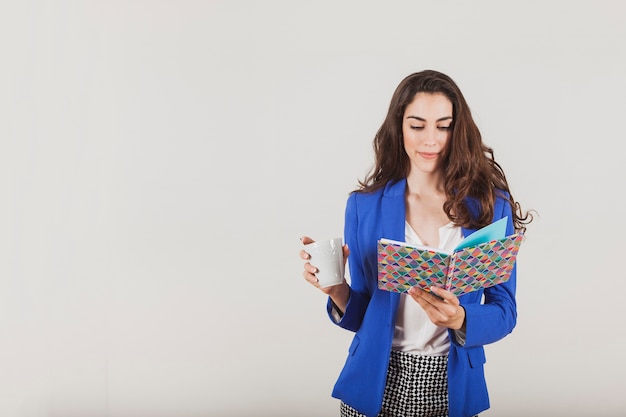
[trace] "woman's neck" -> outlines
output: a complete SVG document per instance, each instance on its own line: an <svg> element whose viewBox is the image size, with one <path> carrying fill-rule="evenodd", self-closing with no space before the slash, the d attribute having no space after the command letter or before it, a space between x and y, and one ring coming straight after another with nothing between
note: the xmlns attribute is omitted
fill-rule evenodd
<svg viewBox="0 0 626 417"><path fill-rule="evenodd" d="M437 173L429 173L418 172L414 173L410 173L407 179L407 194L412 195L417 195L428 198L429 197L441 196L445 194L444 184L442 175Z"/></svg>

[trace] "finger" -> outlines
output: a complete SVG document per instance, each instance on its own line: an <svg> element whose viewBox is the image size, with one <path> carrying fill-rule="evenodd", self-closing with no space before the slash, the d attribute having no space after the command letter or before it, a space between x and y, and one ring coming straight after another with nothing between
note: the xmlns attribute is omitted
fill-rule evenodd
<svg viewBox="0 0 626 417"><path fill-rule="evenodd" d="M318 286L318 280L316 276L312 273L306 270L304 272L303 270L303 275L304 279L314 286Z"/></svg>
<svg viewBox="0 0 626 417"><path fill-rule="evenodd" d="M318 268L312 265L308 262L306 262L304 266L304 269L308 272L312 274L314 274L318 272Z"/></svg>
<svg viewBox="0 0 626 417"><path fill-rule="evenodd" d="M416 286L417 287L411 287L408 291L409 295L411 295L414 299L419 300L427 300L430 298L432 298L432 294L429 293L428 290L424 289L421 288Z"/></svg>
<svg viewBox="0 0 626 417"><path fill-rule="evenodd" d="M300 238L301 242L306 245L307 244L314 243L315 241L311 238L307 236L304 236Z"/></svg>
<svg viewBox="0 0 626 417"><path fill-rule="evenodd" d="M447 314L451 311L454 311L455 307L430 291L414 287L409 290L409 292L414 299L427 313L431 318L431 320L435 320L435 318L440 318L440 314Z"/></svg>
<svg viewBox="0 0 626 417"><path fill-rule="evenodd" d="M432 294L424 290L420 290L423 294L417 297L417 301L418 303L427 315L429 317L430 321L437 325L443 325L448 316L449 312L446 311L453 308L450 305L441 300L437 298Z"/></svg>
<svg viewBox="0 0 626 417"><path fill-rule="evenodd" d="M299 254L300 254L301 259L305 260L309 260L311 255L304 250L300 250Z"/></svg>
<svg viewBox="0 0 626 417"><path fill-rule="evenodd" d="M448 327L451 320L459 308L458 300L453 294L440 288L435 288L434 292L420 289L421 288L414 287L409 290L409 293L421 307L427 315L432 323L438 326ZM439 291L439 294L448 293L452 296L452 300L438 298L440 297L434 294Z"/></svg>
<svg viewBox="0 0 626 417"><path fill-rule="evenodd" d="M433 286L430 289L432 293L447 302L454 305L458 305L459 303L458 299L454 294L449 291Z"/></svg>
<svg viewBox="0 0 626 417"><path fill-rule="evenodd" d="M305 279L307 281L313 284L316 284L318 281L317 277L313 274L307 271L303 271L303 276Z"/></svg>
<svg viewBox="0 0 626 417"><path fill-rule="evenodd" d="M408 293L423 309L429 308L432 304L432 295L427 293L427 291L417 287L413 287L409 289Z"/></svg>
<svg viewBox="0 0 626 417"><path fill-rule="evenodd" d="M459 316L460 309L464 311L460 305L460 302L457 296L450 292L441 288L436 288L432 287L431 291L441 298L436 304L437 313L433 315L438 321L433 320L436 324L448 327L451 322L449 321L454 319Z"/></svg>

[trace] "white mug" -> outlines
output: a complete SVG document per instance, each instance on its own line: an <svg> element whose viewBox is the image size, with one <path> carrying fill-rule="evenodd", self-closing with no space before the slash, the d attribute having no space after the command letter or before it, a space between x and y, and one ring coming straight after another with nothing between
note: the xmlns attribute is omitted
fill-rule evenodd
<svg viewBox="0 0 626 417"><path fill-rule="evenodd" d="M305 245L305 250L310 256L309 262L319 270L315 275L318 279L319 285L323 288L343 283L344 279L344 271L345 265L343 257L342 242L342 238L335 238L315 242Z"/></svg>

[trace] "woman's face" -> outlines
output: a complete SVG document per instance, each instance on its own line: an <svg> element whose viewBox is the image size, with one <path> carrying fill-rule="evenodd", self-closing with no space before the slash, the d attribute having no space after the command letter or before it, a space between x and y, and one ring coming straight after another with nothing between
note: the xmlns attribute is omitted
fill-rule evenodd
<svg viewBox="0 0 626 417"><path fill-rule="evenodd" d="M440 93L417 93L414 99L406 108L403 116L402 125L404 148L410 160L412 171L416 169L428 173L436 172L440 168L444 150L451 136L451 131L453 108L451 101L444 95Z"/></svg>

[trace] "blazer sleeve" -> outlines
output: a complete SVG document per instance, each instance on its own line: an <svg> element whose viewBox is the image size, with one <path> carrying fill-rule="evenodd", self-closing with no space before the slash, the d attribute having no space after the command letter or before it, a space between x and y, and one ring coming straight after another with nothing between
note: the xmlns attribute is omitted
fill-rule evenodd
<svg viewBox="0 0 626 417"><path fill-rule="evenodd" d="M481 304L482 291L477 294L468 294L460 298L466 313L466 337L464 347L480 346L498 341L510 333L515 327L517 320L516 300L515 296L516 290L516 265L514 265L509 280L504 283L484 289L484 303ZM508 215L507 235L514 233L511 207L505 199L499 198L495 206L494 221ZM471 295L475 297L472 302L464 303L462 299ZM451 342L458 345L456 339L451 336Z"/></svg>
<svg viewBox="0 0 626 417"><path fill-rule="evenodd" d="M358 239L359 223L359 219L357 201L358 193L352 193L348 199L345 212L344 235L344 239L348 246L350 251L348 259L348 263L350 275L350 294L348 304L339 321L335 320L332 313L334 307L329 297L327 305L327 311L331 320L336 324L346 329L357 332L361 324L371 297L371 293L369 292L363 266L363 259Z"/></svg>

